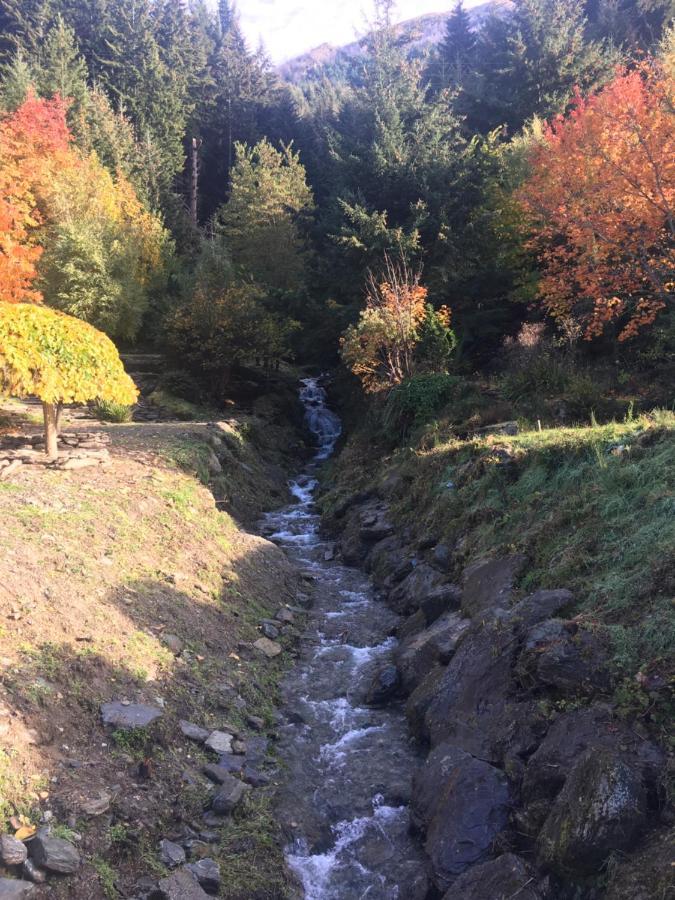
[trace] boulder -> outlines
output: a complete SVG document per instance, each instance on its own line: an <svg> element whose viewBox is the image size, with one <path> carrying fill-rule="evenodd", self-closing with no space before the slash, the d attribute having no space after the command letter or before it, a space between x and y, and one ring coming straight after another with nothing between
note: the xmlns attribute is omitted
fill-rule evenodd
<svg viewBox="0 0 675 900"><path fill-rule="evenodd" d="M179 870L168 877L160 880L158 887L162 900L208 900L208 895L200 885L195 877L191 872L185 868Z"/></svg>
<svg viewBox="0 0 675 900"><path fill-rule="evenodd" d="M228 781L232 774L241 774L245 763L241 756L233 756L229 754L224 754L219 765L213 764L205 765L202 770L203 773L208 779L217 784L223 784Z"/></svg>
<svg viewBox="0 0 675 900"><path fill-rule="evenodd" d="M387 664L377 669L366 694L365 700L367 705L372 706L381 706L386 704L392 700L398 692L400 687L400 680L399 671L395 665L391 664Z"/></svg>
<svg viewBox="0 0 675 900"><path fill-rule="evenodd" d="M470 626L470 621L457 612L450 612L435 620L431 626L400 644L395 653L395 661L401 676L401 682L406 693L413 691L437 664L447 664Z"/></svg>
<svg viewBox="0 0 675 900"><path fill-rule="evenodd" d="M563 875L568 873L591 874L599 872L610 853L629 850L646 822L648 806L646 790L639 769L626 763L617 752L609 750L589 750L578 760L557 797L545 822L538 841L539 854L543 863Z"/></svg>
<svg viewBox="0 0 675 900"><path fill-rule="evenodd" d="M50 836L48 829L40 829L29 845L30 857L36 865L50 872L61 874L72 874L80 868L81 858L77 849L69 842L63 839Z"/></svg>
<svg viewBox="0 0 675 900"><path fill-rule="evenodd" d="M432 564L444 572L449 572L452 570L454 559L454 554L452 549L446 544L440 543L435 546L432 552L431 557Z"/></svg>
<svg viewBox="0 0 675 900"><path fill-rule="evenodd" d="M4 866L18 866L23 864L27 858L27 849L24 843L13 836L8 834L5 834L0 837L0 860Z"/></svg>
<svg viewBox="0 0 675 900"><path fill-rule="evenodd" d="M473 867L459 877L444 896L442 900L511 900L516 897L520 900L545 900L551 895L547 879L539 879L523 859L508 852L494 860Z"/></svg>
<svg viewBox="0 0 675 900"><path fill-rule="evenodd" d="M146 704L136 704L123 701L114 701L100 705L103 724L111 727L128 730L147 727L162 715L162 710L158 707Z"/></svg>
<svg viewBox="0 0 675 900"><path fill-rule="evenodd" d="M183 847L166 839L160 841L159 849L160 861L168 868L175 868L186 863L186 854Z"/></svg>
<svg viewBox="0 0 675 900"><path fill-rule="evenodd" d="M388 603L395 611L401 615L407 616L419 609L424 601L434 589L447 582L447 576L425 563L420 563L391 591L388 597Z"/></svg>
<svg viewBox="0 0 675 900"><path fill-rule="evenodd" d="M455 611L460 609L462 597L462 591L457 585L451 584L440 584L423 597L420 603L420 609L424 614L427 625L431 625L440 617L445 613Z"/></svg>
<svg viewBox="0 0 675 900"><path fill-rule="evenodd" d="M462 610L466 616L477 619L490 614L497 608L507 609L510 605L514 587L518 576L522 573L527 561L522 554L499 559L479 560L466 568L463 573L463 587Z"/></svg>
<svg viewBox="0 0 675 900"><path fill-rule="evenodd" d="M675 897L675 882L673 870L673 847L675 847L675 830L671 829L654 835L638 852L618 861L612 868L605 900L654 900Z"/></svg>
<svg viewBox="0 0 675 900"><path fill-rule="evenodd" d="M542 801L550 809L550 802L561 789L574 764L585 751L618 750L631 766L638 765L650 794L654 794L664 763L663 754L657 746L643 739L624 724L615 719L610 708L601 704L591 706L562 714L554 721L537 750L529 759L525 771L522 787L522 798L527 803Z"/></svg>
<svg viewBox="0 0 675 900"><path fill-rule="evenodd" d="M251 790L250 786L237 779L229 775L222 782L218 791L213 798L212 805L213 812L221 816L229 815L241 802L246 794Z"/></svg>
<svg viewBox="0 0 675 900"><path fill-rule="evenodd" d="M280 655L283 651L281 645L265 637L262 637L253 643L253 648L260 654L268 659L272 659Z"/></svg>
<svg viewBox="0 0 675 900"><path fill-rule="evenodd" d="M527 630L543 621L557 616L563 612L570 612L575 605L575 597L571 591L564 589L547 590L543 589L532 593L511 607L510 611L513 619L523 630Z"/></svg>
<svg viewBox="0 0 675 900"><path fill-rule="evenodd" d="M202 888L210 895L217 895L221 884L221 875L219 866L212 858L203 858L197 862L189 864L185 867L194 876Z"/></svg>
<svg viewBox="0 0 675 900"><path fill-rule="evenodd" d="M23 880L0 877L0 900L28 900L37 896L37 889L34 884Z"/></svg>
<svg viewBox="0 0 675 900"><path fill-rule="evenodd" d="M426 831L426 850L431 860L433 878L438 890L447 890L458 875L487 858L497 837L507 826L511 805L511 796L508 780L502 771L456 748L442 745L432 752L422 770L415 776L411 811L414 823Z"/></svg>
<svg viewBox="0 0 675 900"><path fill-rule="evenodd" d="M428 732L426 726L426 717L427 711L437 691L445 670L443 666L435 666L411 694L406 703L405 710L410 732L416 740L421 741L428 740Z"/></svg>
<svg viewBox="0 0 675 900"><path fill-rule="evenodd" d="M199 743L204 743L212 733L211 731L184 720L179 720L179 726L182 734L189 739Z"/></svg>

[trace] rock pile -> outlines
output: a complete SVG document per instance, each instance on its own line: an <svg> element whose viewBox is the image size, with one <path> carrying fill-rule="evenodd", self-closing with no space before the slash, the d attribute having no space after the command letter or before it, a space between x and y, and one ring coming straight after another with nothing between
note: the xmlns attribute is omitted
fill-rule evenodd
<svg viewBox="0 0 675 900"><path fill-rule="evenodd" d="M86 432L71 432L60 434L58 445L59 455L56 460L49 459L44 452L45 441L42 435L5 436L0 439L0 479L7 478L25 465L35 465L66 470L74 470L108 464L110 460L109 450L110 436L104 433Z"/></svg>
<svg viewBox="0 0 675 900"><path fill-rule="evenodd" d="M394 696L404 695L412 734L430 749L427 761L415 776L411 816L430 859L433 884L444 900L492 900L519 895L528 900L549 900L564 896L590 896L588 884L605 881L608 868L613 872L608 896L628 900L643 894L621 892L640 875L646 884L661 886L668 869L664 851L672 818L663 787L666 758L659 746L618 717L611 705L612 675L606 636L573 617L576 599L568 590L539 590L520 600L515 588L528 563L523 556L478 560L467 566L459 542L455 548L429 540L415 542L411 532L394 533L385 501L363 494L339 511L340 551L346 561L366 567L401 617L395 661L399 676L386 672ZM377 673L371 692L375 706L383 673ZM618 853L623 861L620 866L609 865ZM454 584L449 574L462 573Z"/></svg>

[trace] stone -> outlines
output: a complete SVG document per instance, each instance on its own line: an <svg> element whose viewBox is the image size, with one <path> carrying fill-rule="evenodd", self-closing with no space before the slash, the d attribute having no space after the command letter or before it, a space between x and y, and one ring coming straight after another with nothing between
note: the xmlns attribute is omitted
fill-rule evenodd
<svg viewBox="0 0 675 900"><path fill-rule="evenodd" d="M254 730L260 732L264 731L265 727L265 723L264 719L258 716L252 715L248 715L246 718L246 723Z"/></svg>
<svg viewBox="0 0 675 900"><path fill-rule="evenodd" d="M400 679L399 672L396 666L392 664L388 664L378 668L374 675L366 694L365 703L370 706L381 706L386 704L392 700L396 695L400 686Z"/></svg>
<svg viewBox="0 0 675 900"><path fill-rule="evenodd" d="M205 746L217 753L222 754L228 754L232 752L233 735L223 731L213 731L204 742Z"/></svg>
<svg viewBox="0 0 675 900"><path fill-rule="evenodd" d="M411 813L414 824L426 832L426 850L431 859L434 883L439 890L446 890L456 878L469 868L486 859L497 837L507 826L511 805L511 796L508 780L502 771L454 747L442 745L434 750L414 779Z"/></svg>
<svg viewBox="0 0 675 900"><path fill-rule="evenodd" d="M263 637L254 642L253 647L256 651L264 656L268 659L273 659L280 655L283 651L281 645L267 638Z"/></svg>
<svg viewBox="0 0 675 900"><path fill-rule="evenodd" d="M523 570L527 561L523 555L516 555L498 559L479 560L467 567L463 573L463 586L462 609L465 615L478 620L485 614L491 614L496 608L508 609L516 580Z"/></svg>
<svg viewBox="0 0 675 900"><path fill-rule="evenodd" d="M510 900L514 898L521 900L545 900L550 896L548 879L541 880L536 877L532 870L523 859L509 852L494 860L475 866L459 876L444 896L442 900Z"/></svg>
<svg viewBox="0 0 675 900"><path fill-rule="evenodd" d="M426 717L427 711L438 689L439 684L445 672L445 668L439 665L432 669L425 678L415 689L406 702L405 711L410 731L414 738L420 742L428 740L428 732L426 726Z"/></svg>
<svg viewBox="0 0 675 900"><path fill-rule="evenodd" d="M525 803L543 801L546 810L550 810L550 802L560 790L577 760L587 751L615 750L619 747L623 758L632 766L638 765L650 793L655 794L665 760L662 751L654 744L643 739L614 717L610 708L600 703L592 706L564 713L555 720L537 750L530 756L525 770L522 787L522 796Z"/></svg>
<svg viewBox="0 0 675 900"><path fill-rule="evenodd" d="M37 896L37 890L34 884L29 881L0 877L0 900L28 900Z"/></svg>
<svg viewBox="0 0 675 900"><path fill-rule="evenodd" d="M168 869L176 868L186 862L186 854L183 847L167 839L162 839L159 844L160 860Z"/></svg>
<svg viewBox="0 0 675 900"><path fill-rule="evenodd" d="M519 432L519 426L518 422L514 420L481 427L475 430L474 434L478 436L502 435L511 436L516 436Z"/></svg>
<svg viewBox="0 0 675 900"><path fill-rule="evenodd" d="M627 858L617 860L612 867L605 900L657 900L657 898L671 898L674 894L673 851L675 844L675 829L660 832L651 837L641 849Z"/></svg>
<svg viewBox="0 0 675 900"><path fill-rule="evenodd" d="M162 709L146 704L126 704L120 701L101 704L101 717L104 725L122 729L134 729L147 727L162 715Z"/></svg>
<svg viewBox="0 0 675 900"><path fill-rule="evenodd" d="M629 765L616 753L610 750L586 752L577 762L556 799L544 825L538 841L540 860L562 875L569 873L590 874L598 872L611 854L630 849L645 823L647 816L647 793L638 768Z"/></svg>
<svg viewBox="0 0 675 900"><path fill-rule="evenodd" d="M417 687L437 664L448 664L461 640L471 625L470 620L463 617L461 613L451 612L436 619L430 627L402 642L396 650L395 659L404 691L409 694Z"/></svg>
<svg viewBox="0 0 675 900"><path fill-rule="evenodd" d="M609 691L611 686L609 667L609 653L606 640L599 634L592 632L587 629L572 627L560 638L540 647L536 667L536 676L539 682L556 690L564 696L574 696L581 693L590 694Z"/></svg>
<svg viewBox="0 0 675 900"><path fill-rule="evenodd" d="M27 858L28 853L25 844L11 835L7 834L3 834L0 838L0 860L4 866L15 866L22 865Z"/></svg>
<svg viewBox="0 0 675 900"><path fill-rule="evenodd" d="M189 739L198 743L204 743L213 732L209 730L196 725L185 720L179 720L179 726L182 734Z"/></svg>
<svg viewBox="0 0 675 900"><path fill-rule="evenodd" d="M263 621L260 626L260 629L264 637L269 639L273 641L278 638L280 634L280 630L278 626L273 624L269 622Z"/></svg>
<svg viewBox="0 0 675 900"><path fill-rule="evenodd" d="M175 656L179 656L182 652L184 647L183 641L175 634L164 634L162 637L162 642Z"/></svg>
<svg viewBox="0 0 675 900"><path fill-rule="evenodd" d="M212 858L203 858L197 862L189 864L186 868L194 875L200 885L208 894L217 895L221 884L221 875L219 866Z"/></svg>
<svg viewBox="0 0 675 900"><path fill-rule="evenodd" d="M434 565L444 572L448 572L451 571L454 557L452 549L447 544L439 543L434 547L432 554L432 561Z"/></svg>
<svg viewBox="0 0 675 900"><path fill-rule="evenodd" d="M250 786L237 779L230 775L228 775L226 780L223 781L220 788L214 797L212 803L212 811L218 815L222 816L231 814L234 810L241 802L246 794L251 790Z"/></svg>
<svg viewBox="0 0 675 900"><path fill-rule="evenodd" d="M542 589L531 594L511 607L510 611L512 617L522 629L527 630L543 621L557 616L563 612L571 612L575 602L574 594L570 591L565 589L546 590Z"/></svg>
<svg viewBox="0 0 675 900"><path fill-rule="evenodd" d="M447 576L425 563L420 563L389 594L388 603L395 611L401 615L407 616L418 610L425 599L439 586L447 583Z"/></svg>
<svg viewBox="0 0 675 900"><path fill-rule="evenodd" d="M103 791L97 796L87 798L81 801L80 806L81 811L86 815L93 818L102 815L109 810L112 800L112 795Z"/></svg>
<svg viewBox="0 0 675 900"><path fill-rule="evenodd" d="M213 475L217 475L222 474L223 470L222 466L218 458L214 452L210 452L207 463L209 474Z"/></svg>
<svg viewBox="0 0 675 900"><path fill-rule="evenodd" d="M23 877L36 884L44 884L47 880L47 874L44 869L39 868L31 859L27 859L23 865L22 870Z"/></svg>
<svg viewBox="0 0 675 900"><path fill-rule="evenodd" d="M278 621L287 624L295 622L295 617L293 613L289 608L283 607L276 613L275 618Z"/></svg>
<svg viewBox="0 0 675 900"><path fill-rule="evenodd" d="M241 773L244 763L241 757L231 757L227 754L224 758L233 760L223 765L210 764L203 767L202 772L207 778L217 784L224 784L232 775L232 773Z"/></svg>
<svg viewBox="0 0 675 900"><path fill-rule="evenodd" d="M51 836L48 829L40 829L29 845L29 853L31 858L36 865L48 871L63 874L71 874L79 869L81 862L80 854L70 842L63 839Z"/></svg>
<svg viewBox="0 0 675 900"><path fill-rule="evenodd" d="M158 887L162 900L203 900L209 896L199 884L195 877L191 872L185 868L179 870L168 877L160 880Z"/></svg>
<svg viewBox="0 0 675 900"><path fill-rule="evenodd" d="M424 614L427 626L431 625L440 617L446 613L461 609L462 592L459 587L453 584L441 584L427 593L420 602L420 609Z"/></svg>

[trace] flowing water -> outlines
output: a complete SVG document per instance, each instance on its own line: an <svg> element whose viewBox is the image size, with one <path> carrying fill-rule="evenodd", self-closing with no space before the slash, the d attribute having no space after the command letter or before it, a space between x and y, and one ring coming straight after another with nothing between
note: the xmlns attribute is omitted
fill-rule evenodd
<svg viewBox="0 0 675 900"><path fill-rule="evenodd" d="M306 409L306 423L317 440L318 452L306 470L290 484L295 503L264 518L263 531L314 579L314 604L308 626L301 642L299 661L284 683L284 709L287 724L282 725L279 751L287 769L279 803L279 815L289 840L286 859L304 887L306 900L418 900L426 895L425 867L421 851L409 832L410 774L420 762L407 736L406 722L399 705L377 710L365 705L365 694L377 668L390 659L396 642L391 636L398 619L376 596L367 576L332 559L331 544L321 540L320 518L314 506L317 470L333 451L341 430L339 418L328 408L321 379L305 379L299 396Z"/></svg>

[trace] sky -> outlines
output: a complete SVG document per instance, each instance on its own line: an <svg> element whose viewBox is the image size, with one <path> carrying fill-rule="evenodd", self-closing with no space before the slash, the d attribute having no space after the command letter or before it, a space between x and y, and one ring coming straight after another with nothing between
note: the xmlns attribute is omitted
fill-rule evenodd
<svg viewBox="0 0 675 900"><path fill-rule="evenodd" d="M365 33L367 19L372 13L372 0L239 0L238 5L243 29L252 48L256 48L262 40L273 61L279 63L303 53L323 43L329 43L338 46L351 42ZM397 20L401 21L431 12L447 12L454 4L453 0L398 0ZM466 7L475 6L480 0L468 0Z"/></svg>

